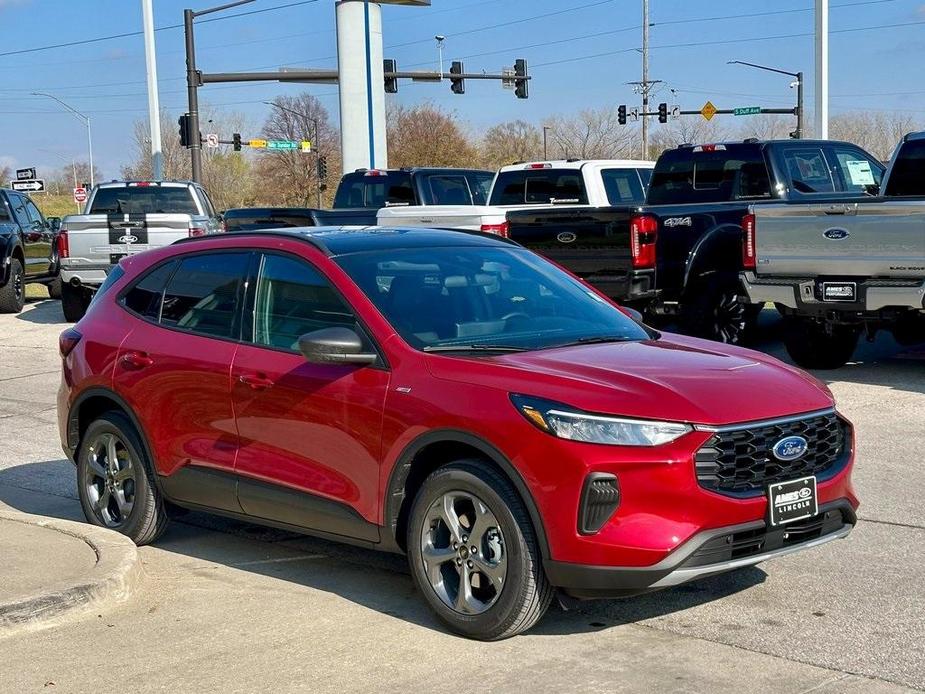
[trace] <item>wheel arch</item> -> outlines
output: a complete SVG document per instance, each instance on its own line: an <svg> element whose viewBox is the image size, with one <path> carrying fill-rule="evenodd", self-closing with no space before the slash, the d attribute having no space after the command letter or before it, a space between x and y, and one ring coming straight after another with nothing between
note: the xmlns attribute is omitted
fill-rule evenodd
<svg viewBox="0 0 925 694"><path fill-rule="evenodd" d="M524 479L505 455L489 442L474 434L459 430L435 430L419 436L403 450L391 472L385 492L383 546L394 551L405 552L404 541L410 509L415 494L430 473L448 463L466 457L477 457L491 465L510 482L526 508L537 536L544 561L550 558L546 531L534 499Z"/></svg>
<svg viewBox="0 0 925 694"><path fill-rule="evenodd" d="M683 286L684 292L699 278L707 274L716 274L721 273L737 280L741 267L742 230L740 226L730 223L726 223L715 226L702 235L693 246L685 267Z"/></svg>

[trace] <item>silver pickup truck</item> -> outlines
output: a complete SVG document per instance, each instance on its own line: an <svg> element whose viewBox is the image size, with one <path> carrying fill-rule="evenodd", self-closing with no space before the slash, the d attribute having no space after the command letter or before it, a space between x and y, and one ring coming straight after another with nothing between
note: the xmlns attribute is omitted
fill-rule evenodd
<svg viewBox="0 0 925 694"><path fill-rule="evenodd" d="M91 192L83 214L67 216L62 220L58 241L62 286L62 305L66 320L77 321L84 315L94 292L105 280L109 271L123 257L170 244L179 239L221 232L220 221L206 191L198 184L186 181L114 181L96 186Z"/></svg>
<svg viewBox="0 0 925 694"><path fill-rule="evenodd" d="M753 206L743 221L743 287L751 303L773 302L785 318L784 343L794 362L806 368L838 368L850 360L862 331L871 337L880 329L890 330L901 345L925 341L925 132L907 135L896 149L882 183L875 181L867 162L846 162L846 168L857 183L866 183L883 194L873 197Z"/></svg>

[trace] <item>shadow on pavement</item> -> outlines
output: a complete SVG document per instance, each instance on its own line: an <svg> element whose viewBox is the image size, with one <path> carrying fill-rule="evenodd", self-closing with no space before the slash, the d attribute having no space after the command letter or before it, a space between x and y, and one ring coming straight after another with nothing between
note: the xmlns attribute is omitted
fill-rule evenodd
<svg viewBox="0 0 925 694"><path fill-rule="evenodd" d="M165 534L154 546L160 550L326 592L387 615L430 629L443 631L412 584L405 557L352 546L203 513L179 512ZM740 592L764 581L765 573L757 568L747 568L725 575L639 597L619 600L621 619L612 619L614 601L582 603L578 609L564 611L555 604L545 618L528 633L534 635L551 635L587 632L667 615ZM82 515L78 500L69 495L51 493L26 482L31 479L43 479L53 470L60 477L62 464L71 465L67 461L55 460L0 470L0 503L23 512L73 520ZM206 576L208 569L190 568L191 573ZM316 559L300 561L296 557L307 555Z"/></svg>
<svg viewBox="0 0 925 694"><path fill-rule="evenodd" d="M22 321L45 325L56 324L65 324L65 322L60 301L45 299L31 300L27 303L27 310L15 315L15 318Z"/></svg>

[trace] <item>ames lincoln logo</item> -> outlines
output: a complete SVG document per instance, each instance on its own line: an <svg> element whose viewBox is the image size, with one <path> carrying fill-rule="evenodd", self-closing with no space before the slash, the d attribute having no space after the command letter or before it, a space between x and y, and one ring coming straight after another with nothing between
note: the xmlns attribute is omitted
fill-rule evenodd
<svg viewBox="0 0 925 694"><path fill-rule="evenodd" d="M778 441L772 448L772 453L777 460L786 461L792 461L797 459L804 455L808 449L808 442L803 437L797 436L790 436Z"/></svg>
<svg viewBox="0 0 925 694"><path fill-rule="evenodd" d="M842 240L848 237L851 233L847 230L842 228L829 228L823 232L823 236L827 239L832 240Z"/></svg>

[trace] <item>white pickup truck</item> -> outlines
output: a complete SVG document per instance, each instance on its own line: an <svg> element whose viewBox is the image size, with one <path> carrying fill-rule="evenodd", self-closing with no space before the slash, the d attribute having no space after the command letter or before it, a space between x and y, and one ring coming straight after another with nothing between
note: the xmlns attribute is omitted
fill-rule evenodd
<svg viewBox="0 0 925 694"><path fill-rule="evenodd" d="M487 205L441 205L389 207L378 210L377 219L379 225L448 228L491 232L505 235L507 228L506 215L508 211L541 207L565 206L590 208L643 203L654 162L631 160L570 160L519 163L501 168L494 180Z"/></svg>
<svg viewBox="0 0 925 694"><path fill-rule="evenodd" d="M221 223L207 193L199 184L187 181L113 181L97 185L92 191L82 214L66 216L62 221L57 243L60 258L63 312L67 321L77 321L84 315L94 292L105 280L109 272L123 257L172 243L178 239L221 232Z"/></svg>

